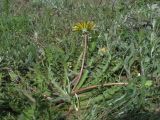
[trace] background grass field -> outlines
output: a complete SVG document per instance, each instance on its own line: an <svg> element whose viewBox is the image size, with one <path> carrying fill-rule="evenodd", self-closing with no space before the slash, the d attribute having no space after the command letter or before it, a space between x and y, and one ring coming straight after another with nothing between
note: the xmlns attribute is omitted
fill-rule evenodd
<svg viewBox="0 0 160 120"><path fill-rule="evenodd" d="M160 118L160 4L159 0L80 0L0 0L0 119L5 120L159 120ZM99 85L96 89L83 90L82 92L74 94L71 92L73 87L71 84L72 80L76 77L79 72L81 64L81 58L83 50L82 42L83 38L82 33L73 32L72 28L76 22L93 21L96 25L96 30L89 34L87 57L82 77L76 89L82 89L87 87ZM128 83L128 85L123 85L119 86L115 85L107 87L103 85L109 83Z"/></svg>

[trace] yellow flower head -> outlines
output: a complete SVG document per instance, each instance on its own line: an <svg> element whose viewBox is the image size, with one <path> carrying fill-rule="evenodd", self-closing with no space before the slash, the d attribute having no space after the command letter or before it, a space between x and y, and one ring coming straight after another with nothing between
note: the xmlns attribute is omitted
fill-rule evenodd
<svg viewBox="0 0 160 120"><path fill-rule="evenodd" d="M74 30L72 31L80 31L84 32L91 31L95 28L95 26L94 22L90 21L86 22L80 22L75 24L75 27L74 25L72 29Z"/></svg>
<svg viewBox="0 0 160 120"><path fill-rule="evenodd" d="M103 48L99 48L99 51L104 53L107 52L108 48L104 47Z"/></svg>
<svg viewBox="0 0 160 120"><path fill-rule="evenodd" d="M108 50L108 48L104 47L103 48L99 48L98 53L103 56Z"/></svg>

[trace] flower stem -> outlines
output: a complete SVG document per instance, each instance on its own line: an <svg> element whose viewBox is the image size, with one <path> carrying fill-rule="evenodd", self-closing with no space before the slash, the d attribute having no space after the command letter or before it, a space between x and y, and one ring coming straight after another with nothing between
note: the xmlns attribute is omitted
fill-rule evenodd
<svg viewBox="0 0 160 120"><path fill-rule="evenodd" d="M87 49L87 47L88 35L86 32L84 35L84 48L82 61L81 68L79 73L77 77L76 75L76 78L72 81L75 83L72 91L74 91L76 88L82 76L83 72L84 65L86 57Z"/></svg>

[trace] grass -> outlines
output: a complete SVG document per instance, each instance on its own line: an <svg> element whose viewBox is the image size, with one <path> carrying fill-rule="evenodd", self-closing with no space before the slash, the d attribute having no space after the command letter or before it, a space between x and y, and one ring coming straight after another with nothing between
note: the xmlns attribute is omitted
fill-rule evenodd
<svg viewBox="0 0 160 120"><path fill-rule="evenodd" d="M0 89L0 119L5 120L95 120L158 120L160 116L160 93L159 95L160 86L160 4L159 0L128 0L127 2L123 0L110 1L100 0L95 0L91 1L87 0L78 1L74 0L57 0L53 1L35 0L1 0L0 3ZM84 37L82 33L72 31L72 27L78 22L84 21L93 21L96 25L96 29L91 32L87 33L87 47L84 48ZM76 84L72 81L78 77ZM84 58L84 49L86 53ZM84 63L82 66L82 60Z"/></svg>

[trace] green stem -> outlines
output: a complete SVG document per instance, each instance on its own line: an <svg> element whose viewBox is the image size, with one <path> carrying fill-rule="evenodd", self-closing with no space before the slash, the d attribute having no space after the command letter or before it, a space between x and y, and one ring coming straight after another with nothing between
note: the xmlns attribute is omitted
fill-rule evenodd
<svg viewBox="0 0 160 120"><path fill-rule="evenodd" d="M84 35L84 49L82 61L81 68L79 74L74 80L75 80L75 84L72 91L74 91L76 88L82 76L83 72L84 65L87 51L87 47L88 35L86 32Z"/></svg>

